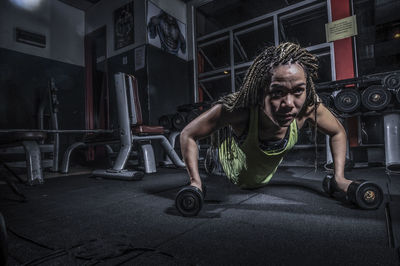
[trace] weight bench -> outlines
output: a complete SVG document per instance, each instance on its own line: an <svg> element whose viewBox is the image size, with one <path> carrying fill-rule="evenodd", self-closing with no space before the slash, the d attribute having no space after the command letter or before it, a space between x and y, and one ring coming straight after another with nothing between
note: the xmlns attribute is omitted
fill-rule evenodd
<svg viewBox="0 0 400 266"><path fill-rule="evenodd" d="M84 148L96 146L105 146L105 147L109 154L111 150L112 153L112 150L110 146L110 144L118 144L121 140L113 134L111 133L106 133L108 134L103 133L97 134L99 133L95 133L93 134L87 135L83 137L81 141L76 142L69 146L67 148L64 154L60 169L60 172L65 174L69 172L70 161L70 157L73 151L77 149L78 148Z"/></svg>
<svg viewBox="0 0 400 266"><path fill-rule="evenodd" d="M152 126L144 125L143 122L139 98L137 81L134 76L123 73L118 73L114 75L115 80L116 100L118 109L119 134L121 147L113 166L111 169L103 170L97 170L93 171L93 175L102 177L128 180L141 179L145 174L139 171L126 170L125 166L132 148L132 143L138 143L141 149L141 153L144 164L145 173L156 173L156 164L151 140L159 140L163 149L170 159L177 167L184 168L185 165L176 153L167 138L163 135L165 132L164 128L160 126Z"/></svg>
<svg viewBox="0 0 400 266"><path fill-rule="evenodd" d="M22 145L25 151L26 156L27 178L27 183L30 185L41 184L44 182L43 177L41 156L40 149L38 143L46 139L47 135L45 132L25 132L27 131L20 132L10 132L0 133L0 149L4 149L21 146Z"/></svg>

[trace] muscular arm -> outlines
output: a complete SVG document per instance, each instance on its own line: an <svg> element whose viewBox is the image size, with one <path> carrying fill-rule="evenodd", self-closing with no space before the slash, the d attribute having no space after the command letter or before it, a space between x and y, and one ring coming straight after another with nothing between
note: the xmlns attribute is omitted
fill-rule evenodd
<svg viewBox="0 0 400 266"><path fill-rule="evenodd" d="M233 112L225 111L219 103L198 117L186 126L182 131L180 135L180 142L182 155L190 178L191 185L195 186L201 189L201 181L198 169L198 148L196 142L196 140L206 137L216 130L230 124L236 123L239 117Z"/></svg>
<svg viewBox="0 0 400 266"><path fill-rule="evenodd" d="M322 104L320 104L317 109L317 120L316 122L320 131L330 136L330 143L331 149L334 165L334 171L335 179L340 189L346 191L348 182L346 180L345 182L344 171L346 155L346 144L347 138L345 130L342 125L330 111ZM311 112L309 119L311 123L315 124L314 112Z"/></svg>

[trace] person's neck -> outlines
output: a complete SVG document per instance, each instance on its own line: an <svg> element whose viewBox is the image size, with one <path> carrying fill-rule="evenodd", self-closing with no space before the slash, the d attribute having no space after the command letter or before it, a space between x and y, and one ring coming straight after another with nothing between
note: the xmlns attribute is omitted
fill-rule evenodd
<svg viewBox="0 0 400 266"><path fill-rule="evenodd" d="M260 107L259 110L259 117L260 125L261 129L263 129L269 132L273 135L273 134L278 132L282 130L282 127L281 127L273 122L271 118L264 112L263 108Z"/></svg>

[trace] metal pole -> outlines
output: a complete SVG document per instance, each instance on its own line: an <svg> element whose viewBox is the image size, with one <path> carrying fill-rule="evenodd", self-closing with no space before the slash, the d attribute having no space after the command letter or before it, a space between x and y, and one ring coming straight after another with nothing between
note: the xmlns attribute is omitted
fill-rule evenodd
<svg viewBox="0 0 400 266"><path fill-rule="evenodd" d="M195 7L193 4L191 7L191 18L192 34L192 38L193 66L193 79L194 85L193 83L194 95L194 102L198 102L199 101L198 88L198 65L197 50L196 31L196 26L195 22L196 18L196 12Z"/></svg>
<svg viewBox="0 0 400 266"><path fill-rule="evenodd" d="M229 32L230 50L230 63L231 81L231 91L234 92L236 91L235 86L235 76L234 59L234 43L233 32L231 29Z"/></svg>

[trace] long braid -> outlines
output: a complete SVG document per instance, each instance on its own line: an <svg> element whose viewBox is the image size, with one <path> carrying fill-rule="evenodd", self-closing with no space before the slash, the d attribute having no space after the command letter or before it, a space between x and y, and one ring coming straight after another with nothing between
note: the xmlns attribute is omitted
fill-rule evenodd
<svg viewBox="0 0 400 266"><path fill-rule="evenodd" d="M306 101L300 113L306 110L308 106L314 106L314 110L315 122L317 114L316 112L318 104L314 83L318 75L318 61L316 57L297 44L286 42L276 46L266 47L254 60L252 64L247 71L243 83L238 91L224 96L216 102L222 104L225 110L232 111L242 108L248 108L256 106L262 106L264 98L270 83L273 69L278 66L290 63L297 63L303 68L306 75L307 82L306 91ZM232 135L232 129L228 127L221 130L218 135L218 140L215 144L219 145L225 139L228 143L227 158L229 158L231 153L229 149L230 144L233 140ZM315 162L314 166L317 170L317 126L315 125L314 137L315 151Z"/></svg>

